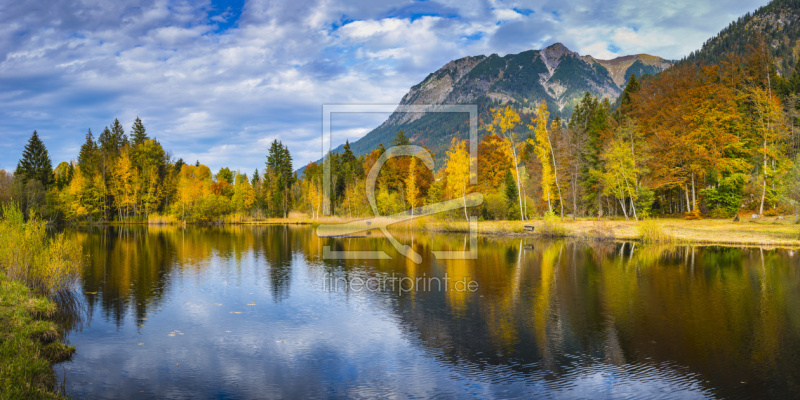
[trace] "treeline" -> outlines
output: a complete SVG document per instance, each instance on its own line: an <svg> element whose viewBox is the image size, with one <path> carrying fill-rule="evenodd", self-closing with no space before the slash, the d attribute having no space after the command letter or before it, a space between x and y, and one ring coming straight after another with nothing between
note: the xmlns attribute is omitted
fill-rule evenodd
<svg viewBox="0 0 800 400"><path fill-rule="evenodd" d="M118 120L105 128L96 141L90 129L75 161L62 162L53 169L47 149L35 130L31 136L14 173L0 170L0 203L16 202L25 215L35 214L52 221L79 222L173 222L178 221L201 222L214 222L226 217L253 218L286 217L292 204L291 190L296 179L288 149L276 140L271 144L263 175L256 171L251 177L223 167L215 175L208 167L197 162L193 165L186 164L182 159L174 160L155 138L150 138L141 120L136 118L129 137Z"/></svg>

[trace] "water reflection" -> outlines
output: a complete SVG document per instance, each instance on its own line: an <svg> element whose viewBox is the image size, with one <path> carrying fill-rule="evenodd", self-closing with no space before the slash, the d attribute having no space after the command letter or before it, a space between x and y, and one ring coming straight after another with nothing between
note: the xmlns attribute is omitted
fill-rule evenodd
<svg viewBox="0 0 800 400"><path fill-rule="evenodd" d="M465 250L463 235L394 234L425 257L421 265L399 256L387 241L379 237L333 239L316 237L310 228L295 226L205 228L111 228L72 232L92 256L82 275L82 290L90 315L85 330L70 335L79 352L62 370L69 392L77 397L237 397L440 397L667 398L784 398L800 391L800 277L798 256L790 251L730 248L641 246L630 243L591 243L480 238L477 260L434 260L431 250ZM332 292L324 280L332 278L347 281L394 277L450 277L442 290L356 290L345 285ZM385 250L394 260L323 260L323 245L335 250ZM455 282L464 279L477 281L477 291L456 290Z"/></svg>

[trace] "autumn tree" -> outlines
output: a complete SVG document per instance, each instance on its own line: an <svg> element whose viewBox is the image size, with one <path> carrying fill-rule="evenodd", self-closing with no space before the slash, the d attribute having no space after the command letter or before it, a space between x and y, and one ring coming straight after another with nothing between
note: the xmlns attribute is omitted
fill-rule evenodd
<svg viewBox="0 0 800 400"><path fill-rule="evenodd" d="M513 129L521 123L520 115L509 105L502 109L493 109L493 121L486 129L491 133L500 136L503 140L506 146L507 151L511 154L515 172L515 179L518 193L523 193L519 164L518 149L517 149L519 142L516 131ZM524 221L526 218L521 196L519 196L520 219Z"/></svg>
<svg viewBox="0 0 800 400"><path fill-rule="evenodd" d="M248 211L255 205L255 192L246 174L237 174L234 186L234 190L232 198L232 204L235 210L242 212Z"/></svg>
<svg viewBox="0 0 800 400"><path fill-rule="evenodd" d="M466 220L470 219L467 211L466 196L468 192L470 175L470 156L466 146L466 141L461 141L454 137L452 140L450 148L446 153L447 157L444 173L446 176L446 191L450 198L455 198L462 197L464 200L464 213Z"/></svg>
<svg viewBox="0 0 800 400"><path fill-rule="evenodd" d="M552 212L552 186L556 185L561 210L560 214L563 221L563 200L557 175L558 171L555 155L548 130L549 114L545 101L539 104L536 117L533 121L533 125L528 126L530 130L534 132L534 136L535 140L531 140L536 155L542 166L542 179L541 183L544 199L547 203L550 212Z"/></svg>
<svg viewBox="0 0 800 400"><path fill-rule="evenodd" d="M416 171L417 161L416 157L412 157L409 164L408 173L405 180L406 200L410 206L413 218L413 211L416 206L419 205L419 199L420 195L418 186L416 180Z"/></svg>

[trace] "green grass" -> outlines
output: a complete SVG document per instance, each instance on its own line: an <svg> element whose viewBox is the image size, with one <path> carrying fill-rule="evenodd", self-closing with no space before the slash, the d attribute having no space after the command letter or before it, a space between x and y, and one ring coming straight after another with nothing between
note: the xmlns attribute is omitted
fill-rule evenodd
<svg viewBox="0 0 800 400"><path fill-rule="evenodd" d="M75 349L60 342L57 324L51 320L56 312L56 304L45 297L34 294L27 286L20 282L13 281L0 271L0 399L51 399L64 398L56 390L56 383L51 364L69 359Z"/></svg>

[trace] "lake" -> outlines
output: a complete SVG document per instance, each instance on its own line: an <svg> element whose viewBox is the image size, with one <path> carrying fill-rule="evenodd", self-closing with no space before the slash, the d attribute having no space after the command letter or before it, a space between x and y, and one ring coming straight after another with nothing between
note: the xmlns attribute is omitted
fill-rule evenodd
<svg viewBox="0 0 800 400"><path fill-rule="evenodd" d="M363 238L319 238L308 226L102 228L68 231L91 256L81 276L77 297L83 311L82 323L66 336L78 350L71 361L54 366L59 380L74 398L532 398L788 398L800 394L800 257L795 251L752 248L644 246L640 244L481 237L477 244L477 259L436 260L431 251L459 251L471 246L465 235L394 234L423 257L420 265L401 255L378 232ZM392 259L325 259L327 251L384 250Z"/></svg>

